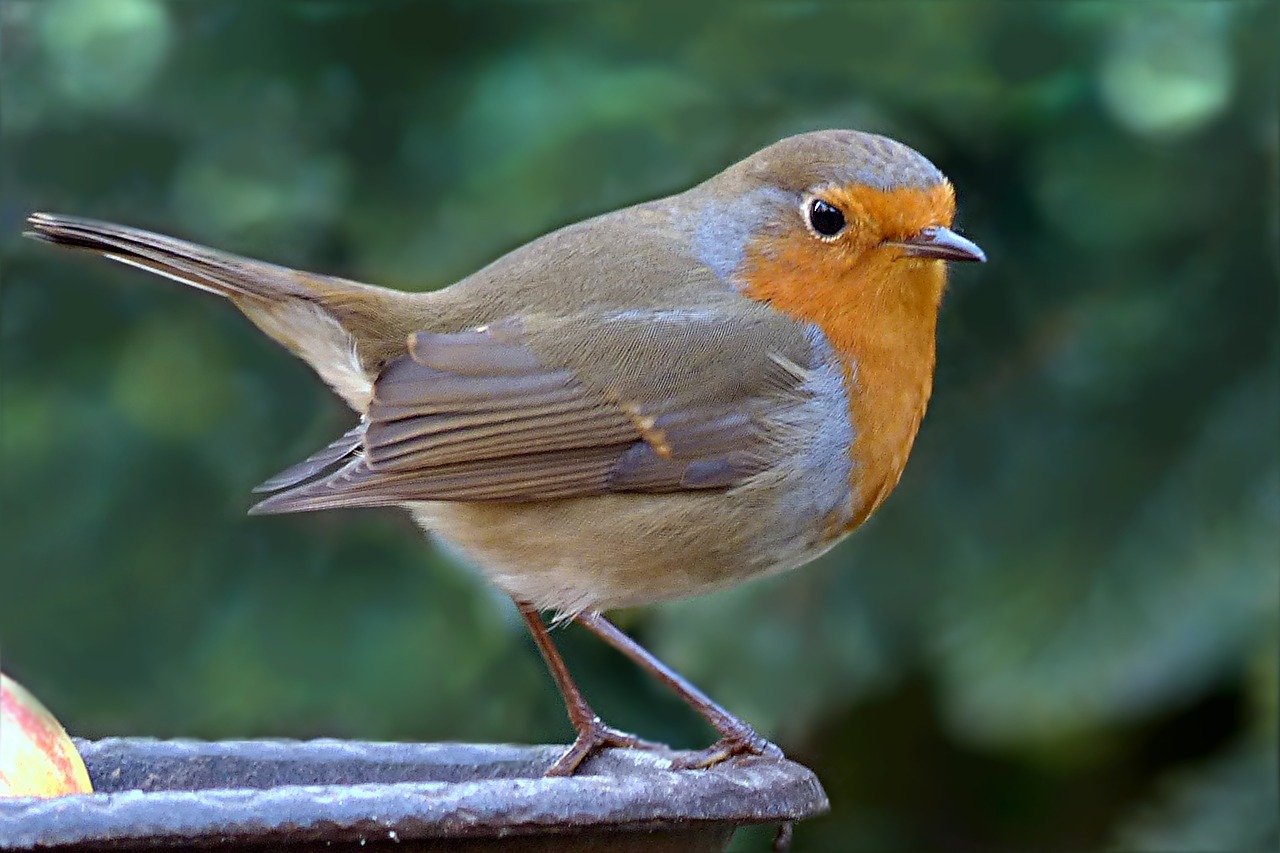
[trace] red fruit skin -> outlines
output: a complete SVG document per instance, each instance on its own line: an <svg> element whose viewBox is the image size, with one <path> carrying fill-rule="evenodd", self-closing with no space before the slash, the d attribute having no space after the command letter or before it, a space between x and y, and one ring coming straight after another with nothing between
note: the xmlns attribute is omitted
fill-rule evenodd
<svg viewBox="0 0 1280 853"><path fill-rule="evenodd" d="M0 673L0 796L25 796L48 797L93 791L86 769L76 748L57 719L29 692L6 676Z"/></svg>

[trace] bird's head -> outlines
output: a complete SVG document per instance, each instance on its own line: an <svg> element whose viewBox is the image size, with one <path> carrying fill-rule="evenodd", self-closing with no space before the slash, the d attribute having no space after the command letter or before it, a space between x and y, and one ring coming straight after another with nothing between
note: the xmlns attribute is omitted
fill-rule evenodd
<svg viewBox="0 0 1280 853"><path fill-rule="evenodd" d="M951 230L955 213L955 192L950 182L923 155L894 140L867 133L831 129L787 138L741 161L694 190L698 215L692 242L694 253L734 289L795 319L820 329L842 364L854 437L849 451L852 466L850 507L828 520L831 542L858 525L880 505L898 482L931 393L937 318L946 279L946 261L985 261L981 248Z"/></svg>
<svg viewBox="0 0 1280 853"><path fill-rule="evenodd" d="M931 334L945 283L947 261L985 261L985 255L977 245L951 230L955 212L955 188L931 162L910 147L883 136L847 130L828 130L789 137L754 154L702 185L696 192L702 200L693 248L714 270L749 297L766 302L789 315L819 325L837 346L856 332L875 332L878 324L892 338L895 326L918 319Z"/></svg>

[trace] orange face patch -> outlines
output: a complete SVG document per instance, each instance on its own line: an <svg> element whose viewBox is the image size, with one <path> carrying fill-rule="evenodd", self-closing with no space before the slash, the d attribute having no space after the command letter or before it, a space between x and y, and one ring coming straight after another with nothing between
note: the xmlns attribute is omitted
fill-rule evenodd
<svg viewBox="0 0 1280 853"><path fill-rule="evenodd" d="M842 362L855 437L850 453L853 468L851 522L832 529L831 538L840 537L864 521L886 498L900 478L930 395L936 348L936 320L945 283L945 265L941 260L907 257L899 247L882 245L884 241L906 240L927 226L950 226L954 215L954 189L947 182L926 190L905 189L883 192L860 185L831 188L814 196L840 208L847 227L832 238L818 237L797 214L793 226L750 242L739 274L745 285L743 295L763 302L797 320L818 326Z"/></svg>
<svg viewBox="0 0 1280 853"><path fill-rule="evenodd" d="M860 184L830 188L813 195L836 206L843 212L853 231L853 237L868 246L884 240L903 240L932 225L951 226L954 217L955 207L954 187L948 182L943 182L927 189L904 188L888 191L879 190Z"/></svg>

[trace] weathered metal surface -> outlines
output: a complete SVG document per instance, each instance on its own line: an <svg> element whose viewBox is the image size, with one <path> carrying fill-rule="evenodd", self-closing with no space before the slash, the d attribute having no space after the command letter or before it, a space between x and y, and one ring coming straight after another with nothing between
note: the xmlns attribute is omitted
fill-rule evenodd
<svg viewBox="0 0 1280 853"><path fill-rule="evenodd" d="M794 762L759 758L737 759L706 770L674 772L668 769L669 753L627 750L605 751L571 778L544 778L541 774L564 748L556 746L360 743L328 740L215 742L111 739L78 743L95 786L95 793L45 800L0 800L0 850L46 849L93 850L188 848L195 846L335 851L394 845L400 850L460 851L505 850L723 850L737 826L804 819L827 811L827 800L814 774Z"/></svg>

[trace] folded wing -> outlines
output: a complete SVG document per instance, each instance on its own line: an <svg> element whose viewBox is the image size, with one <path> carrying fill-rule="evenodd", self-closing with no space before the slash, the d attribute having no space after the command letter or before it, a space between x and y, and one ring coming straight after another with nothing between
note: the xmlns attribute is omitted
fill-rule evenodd
<svg viewBox="0 0 1280 853"><path fill-rule="evenodd" d="M474 501L530 501L619 492L661 492L728 488L770 467L779 449L770 427L779 412L804 401L805 364L811 347L802 329L759 312L669 311L561 318L525 317L457 333L419 333L410 337L404 355L388 363L376 380L366 422L326 449L266 483L261 489L285 488L254 507L254 512L276 513L433 500Z"/></svg>

